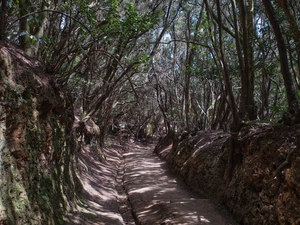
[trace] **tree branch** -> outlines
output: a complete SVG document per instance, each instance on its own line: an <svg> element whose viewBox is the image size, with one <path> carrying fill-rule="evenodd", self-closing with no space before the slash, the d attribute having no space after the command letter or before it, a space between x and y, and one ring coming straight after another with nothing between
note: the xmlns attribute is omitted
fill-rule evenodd
<svg viewBox="0 0 300 225"><path fill-rule="evenodd" d="M56 13L59 14L63 15L72 19L78 23L83 27L84 27L85 30L87 30L87 32L91 35L93 39L95 39L94 35L92 33L89 29L85 24L81 22L77 19L72 16L67 14L63 12L58 10L44 9L43 10L37 11L32 12L22 16L23 17L19 17L13 21L10 25L12 25L16 23L18 21L32 15L36 14L40 14L46 12Z"/></svg>

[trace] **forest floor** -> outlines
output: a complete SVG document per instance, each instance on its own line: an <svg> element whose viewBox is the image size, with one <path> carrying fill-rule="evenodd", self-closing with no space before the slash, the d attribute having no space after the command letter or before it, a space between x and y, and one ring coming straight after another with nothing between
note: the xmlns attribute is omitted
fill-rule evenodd
<svg viewBox="0 0 300 225"><path fill-rule="evenodd" d="M67 215L65 219L66 224L78 225L109 224L115 225L122 224L141 224L145 225L164 224L199 224L222 225L237 224L220 208L215 206L211 201L191 192L169 172L167 165L153 153L154 144L147 145L130 141L122 146L118 145L116 141L112 140L105 149L106 159L106 163L102 163L95 160L96 156L93 152L88 149L83 150L80 159L80 175L84 188L82 202L77 209Z"/></svg>

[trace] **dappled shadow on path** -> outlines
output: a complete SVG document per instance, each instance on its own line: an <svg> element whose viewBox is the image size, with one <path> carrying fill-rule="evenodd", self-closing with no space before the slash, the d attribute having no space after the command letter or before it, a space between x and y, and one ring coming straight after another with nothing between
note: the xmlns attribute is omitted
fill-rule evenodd
<svg viewBox="0 0 300 225"><path fill-rule="evenodd" d="M106 163L102 163L97 160L97 155L86 149L82 151L80 158L80 164L81 171L80 176L84 187L83 200L75 211L69 213L65 220L67 225L100 225L105 224L109 225L130 224L156 225L171 224L186 225L184 224L221 225L230 224L226 220L216 209L212 203L208 200L187 190L184 184L178 181L169 171L165 162L160 159L153 153L154 145L148 146L136 143L128 143L124 146L114 145L105 150L107 160ZM134 215L136 221L129 219L124 211L123 206L126 212L130 211L131 216ZM119 201L124 197L124 201ZM125 200L128 204L123 204Z"/></svg>
<svg viewBox="0 0 300 225"><path fill-rule="evenodd" d="M83 200L75 211L68 214L65 220L67 225L103 225L112 224L116 225L124 223L122 216L120 215L117 201L118 195L116 188L116 181L117 171L120 164L120 146L116 146L105 151L107 161L104 163L99 162L97 155L88 149L83 149L80 155L80 175L84 188L82 196Z"/></svg>
<svg viewBox="0 0 300 225"><path fill-rule="evenodd" d="M124 152L126 169L125 172L125 184L133 210L140 223L145 225L164 224L178 224L182 225L187 224L199 224L222 225L229 224L223 216L219 214L214 206L210 201L188 191L184 185L178 181L176 179L168 170L165 162L161 160L152 152L154 148L153 146L128 146L125 154Z"/></svg>

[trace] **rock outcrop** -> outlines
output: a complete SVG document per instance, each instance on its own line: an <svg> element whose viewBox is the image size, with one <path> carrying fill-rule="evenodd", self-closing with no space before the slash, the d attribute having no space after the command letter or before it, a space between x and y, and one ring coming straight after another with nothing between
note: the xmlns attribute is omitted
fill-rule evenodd
<svg viewBox="0 0 300 225"><path fill-rule="evenodd" d="M155 151L160 155L165 158L173 171L187 184L194 190L202 193L227 207L239 222L246 225L255 224L279 224L283 225L290 224L295 225L300 223L300 125L291 126L263 124L252 124L244 127L239 133L232 136L221 131L199 131L192 135L187 135L167 137L159 142Z"/></svg>
<svg viewBox="0 0 300 225"><path fill-rule="evenodd" d="M62 224L64 211L73 207L76 197L76 191L80 190L81 186L74 169L75 161L74 157L76 149L76 144L73 130L74 114L72 98L56 85L52 75L45 74L39 62L27 56L14 45L1 43L0 48L0 178L0 224L31 224Z"/></svg>

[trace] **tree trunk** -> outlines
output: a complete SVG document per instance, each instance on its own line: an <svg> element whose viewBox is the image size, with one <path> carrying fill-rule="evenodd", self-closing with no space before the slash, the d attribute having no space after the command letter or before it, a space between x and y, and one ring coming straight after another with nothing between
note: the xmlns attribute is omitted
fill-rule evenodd
<svg viewBox="0 0 300 225"><path fill-rule="evenodd" d="M184 102L183 106L184 108L184 112L185 126L188 132L189 132L190 129L189 124L190 101L190 75L192 67L192 52L191 47L189 42L191 37L190 17L190 12L187 12L186 23L187 21L186 36L186 40L188 40L186 46L186 70L184 76Z"/></svg>
<svg viewBox="0 0 300 225"><path fill-rule="evenodd" d="M19 29L20 33L19 40L21 46L24 50L26 54L31 55L30 48L30 39L29 37L30 29L28 21L28 17L26 16L29 12L28 8L30 5L30 1L26 0L20 0L19 3L19 10L20 20Z"/></svg>
<svg viewBox="0 0 300 225"><path fill-rule="evenodd" d="M240 18L242 30L242 45L243 55L240 60L242 64L240 64L241 70L241 84L242 84L241 88L240 113L241 118L247 120L253 120L257 117L255 104L254 103L254 84L253 61L253 28L252 15L253 17L252 7L248 7L248 11L245 5L244 0L239 0L239 4ZM253 5L252 0L249 0L248 3L249 5Z"/></svg>
<svg viewBox="0 0 300 225"><path fill-rule="evenodd" d="M6 38L5 32L6 32L7 16L7 0L3 0L1 1L0 14L0 41L3 40L7 39Z"/></svg>
<svg viewBox="0 0 300 225"><path fill-rule="evenodd" d="M20 17L19 30L20 33L19 40L21 46L24 50L26 54L32 56L36 56L38 55L39 45L39 40L42 36L43 38L45 23L45 21L47 14L46 12L41 12L30 16L36 16L34 22L29 22L28 20L29 16L28 14L32 13L34 9L35 10L37 11L46 9L46 3L44 2L41 3L40 8L35 9L36 5L33 5L37 2L32 2L28 0L20 0L19 3L19 13ZM35 38L31 38L32 35Z"/></svg>
<svg viewBox="0 0 300 225"><path fill-rule="evenodd" d="M297 56L295 60L296 60L297 65L297 69L293 69L294 73L298 79L299 81L300 77L300 71L299 73L300 65L300 31L297 20L297 15L293 14L293 10L292 12L290 4L288 4L288 1L284 0L277 0L277 1L279 5L282 9L287 18L288 21L290 25L291 29L293 33L292 38L295 43L296 48L294 51L296 52ZM300 88L299 82L298 81L297 87L298 88ZM292 62L292 58L290 61Z"/></svg>
<svg viewBox="0 0 300 225"><path fill-rule="evenodd" d="M235 101L230 80L228 67L226 58L224 50L223 38L222 25L221 8L220 4L220 0L217 0L217 11L218 19L217 17L218 29L218 41L218 47L215 46L219 61L221 69L222 69L222 73L225 85L225 90L228 97L228 101L233 117L233 121L231 126L231 130L234 131L239 130L240 124L240 119L238 115ZM208 8L208 4L207 0L205 0L205 3Z"/></svg>
<svg viewBox="0 0 300 225"><path fill-rule="evenodd" d="M259 112L260 119L267 120L271 119L270 118L269 107L269 93L271 85L271 80L267 73L266 69L264 65L266 64L266 53L262 51L263 59L263 65L261 69L262 71L262 75L261 92L261 97L262 95L261 103L262 101L261 105L260 114Z"/></svg>
<svg viewBox="0 0 300 225"><path fill-rule="evenodd" d="M279 24L279 22L276 16L274 9L270 0L264 0L261 2L263 2L267 15L269 19L274 32L276 38L280 61L281 71L283 78L286 91L289 112L294 115L299 113L299 108L299 101L298 101L296 92L294 86L294 82L291 74L289 70L288 60L287 53L287 49Z"/></svg>

